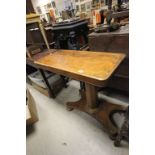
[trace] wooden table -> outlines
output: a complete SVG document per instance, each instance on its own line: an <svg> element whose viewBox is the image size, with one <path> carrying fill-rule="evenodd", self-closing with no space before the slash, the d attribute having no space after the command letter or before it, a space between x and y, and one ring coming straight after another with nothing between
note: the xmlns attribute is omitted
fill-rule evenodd
<svg viewBox="0 0 155 155"><path fill-rule="evenodd" d="M121 105L111 104L113 103L108 103L97 98L97 87L102 87L106 85L111 76L122 61L125 57L125 55L121 53L116 53L96 52L84 51L62 50L56 50L54 51L50 50L51 52L47 55L33 62L39 68L43 69L62 75L81 81L85 83L85 90L81 90L81 98L79 101L75 102L71 102L67 103L67 109L70 110L76 109L80 110L89 114L95 118L104 125L105 129L110 133L108 134L116 134L118 129L117 128L113 122L111 121L111 117L112 113L116 110L122 110L126 108Z"/></svg>

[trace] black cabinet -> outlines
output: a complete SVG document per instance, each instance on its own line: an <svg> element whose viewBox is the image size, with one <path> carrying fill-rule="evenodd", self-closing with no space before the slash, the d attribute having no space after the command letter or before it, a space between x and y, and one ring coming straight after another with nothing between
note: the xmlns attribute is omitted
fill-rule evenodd
<svg viewBox="0 0 155 155"><path fill-rule="evenodd" d="M69 22L56 24L52 26L52 32L54 33L55 47L57 49L69 49L78 50L84 46L86 46L88 43L88 37L87 37L89 29L88 26L88 22L85 20L74 20L76 21L71 21Z"/></svg>

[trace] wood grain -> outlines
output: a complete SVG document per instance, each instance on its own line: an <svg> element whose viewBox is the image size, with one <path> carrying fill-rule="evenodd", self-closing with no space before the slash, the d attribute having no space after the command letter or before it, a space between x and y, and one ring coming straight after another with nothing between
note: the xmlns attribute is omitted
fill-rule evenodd
<svg viewBox="0 0 155 155"><path fill-rule="evenodd" d="M37 65L39 65L40 68L44 69L60 74L88 83L98 86L103 86L108 78L109 78L124 58L125 54L120 53L116 53L96 52L84 51L64 50L56 50L56 52L52 52L52 49L51 51L48 55L41 58L33 62Z"/></svg>

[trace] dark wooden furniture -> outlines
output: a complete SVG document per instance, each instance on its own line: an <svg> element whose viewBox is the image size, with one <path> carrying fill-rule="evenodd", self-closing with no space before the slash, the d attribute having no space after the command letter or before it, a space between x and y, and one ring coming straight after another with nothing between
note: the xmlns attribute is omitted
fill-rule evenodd
<svg viewBox="0 0 155 155"><path fill-rule="evenodd" d="M89 35L88 38L89 39L88 44L91 51L102 51L119 53L120 52L126 54L126 57L122 63L118 68L111 79L111 80L108 85L108 87L114 88L120 90L127 91L128 93L129 89L129 34L128 25L126 25L123 29L119 29L119 30L113 32L97 33L94 32Z"/></svg>
<svg viewBox="0 0 155 155"><path fill-rule="evenodd" d="M32 45L32 46L27 47L27 53L26 53L28 57L32 58L37 54L42 52L43 50L41 46L36 45Z"/></svg>
<svg viewBox="0 0 155 155"><path fill-rule="evenodd" d="M115 71L116 69L123 60L125 57L125 55L120 53L92 52L86 51L60 50L49 50L49 54L33 62L34 65L41 69L43 69L75 79L81 81L85 83L85 90L81 90L81 98L79 101L75 102L71 102L67 103L67 109L70 110L76 109L80 110L89 114L95 118L104 125L104 126L108 133L113 135L117 133L118 132L118 128L112 123L111 118L113 111L118 110L124 110L125 108L124 106L115 104L109 103L98 98L97 93L97 88L100 87L105 87L107 84L110 78Z"/></svg>
<svg viewBox="0 0 155 155"><path fill-rule="evenodd" d="M61 23L55 24L51 27L53 34L54 32L55 48L58 49L69 49L78 50L84 46L86 46L88 43L88 36L87 38L88 32L88 22L85 20L73 20L73 21Z"/></svg>
<svg viewBox="0 0 155 155"><path fill-rule="evenodd" d="M47 48L44 40L40 30L39 27L40 26L36 23L31 23L33 24L28 24L26 27L26 42L27 46L31 46L31 45L35 44L39 46L41 46L45 49ZM44 25L44 28L47 40L49 44L50 49L51 48L54 48L54 35L50 27L52 26L45 27Z"/></svg>

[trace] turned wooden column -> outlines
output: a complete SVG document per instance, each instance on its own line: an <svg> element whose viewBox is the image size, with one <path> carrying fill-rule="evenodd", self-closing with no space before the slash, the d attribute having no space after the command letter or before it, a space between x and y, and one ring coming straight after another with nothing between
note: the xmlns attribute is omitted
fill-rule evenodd
<svg viewBox="0 0 155 155"><path fill-rule="evenodd" d="M97 107L97 92L96 87L90 84L86 83L85 84L86 99L86 103L87 101L88 108L92 108L92 109Z"/></svg>

